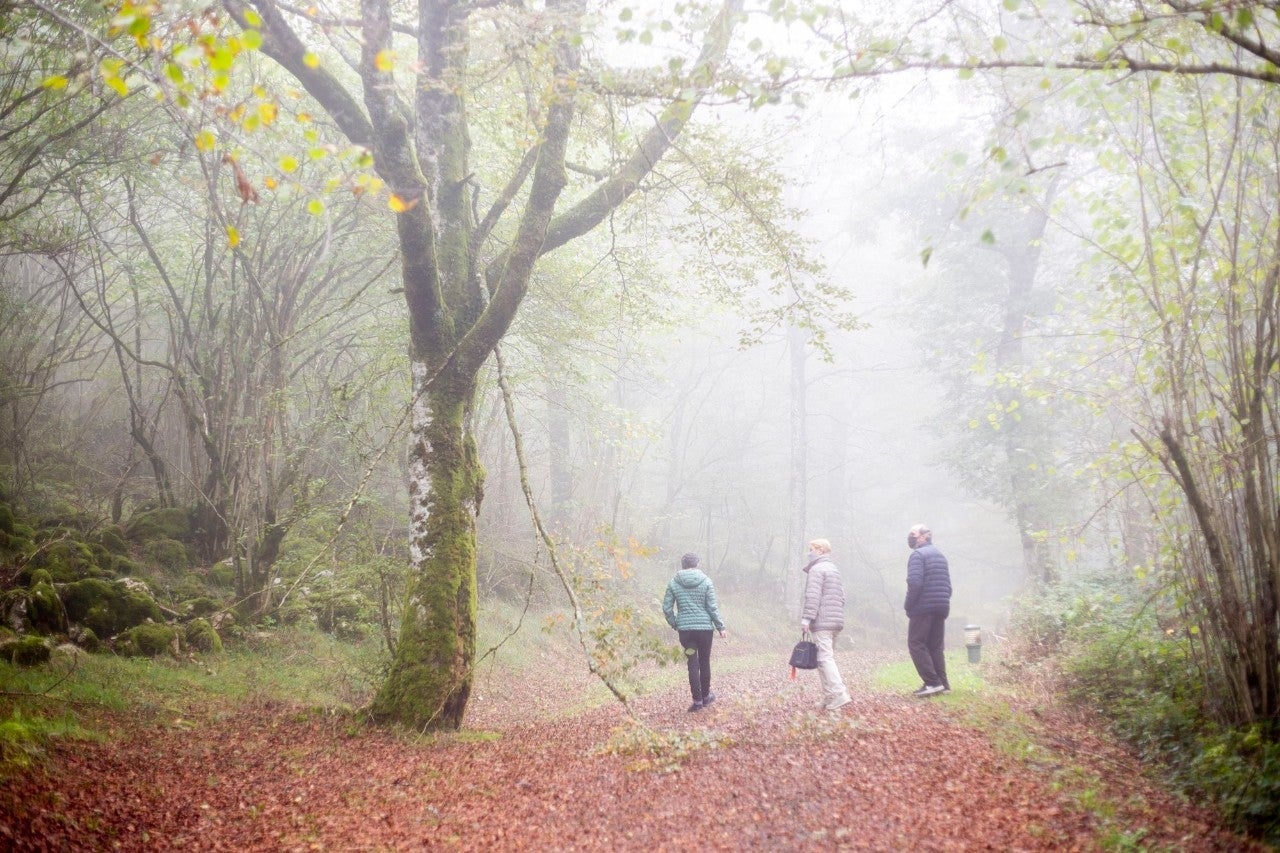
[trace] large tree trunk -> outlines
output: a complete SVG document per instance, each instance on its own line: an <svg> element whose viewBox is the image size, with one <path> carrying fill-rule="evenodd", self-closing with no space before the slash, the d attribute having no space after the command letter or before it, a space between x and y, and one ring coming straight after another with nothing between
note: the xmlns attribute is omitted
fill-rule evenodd
<svg viewBox="0 0 1280 853"><path fill-rule="evenodd" d="M465 415L472 403L473 387L468 384L439 387L420 397L414 413L410 458L411 562L415 570L410 578L393 668L374 701L373 712L377 719L394 720L417 728L456 729L461 725L471 687L476 638L477 591L475 553L475 517L481 495L482 477L474 442L465 429Z"/></svg>

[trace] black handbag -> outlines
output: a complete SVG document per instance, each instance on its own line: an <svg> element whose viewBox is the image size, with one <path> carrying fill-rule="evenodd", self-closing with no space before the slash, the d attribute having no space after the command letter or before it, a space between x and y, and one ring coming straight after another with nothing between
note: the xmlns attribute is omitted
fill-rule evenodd
<svg viewBox="0 0 1280 853"><path fill-rule="evenodd" d="M795 669L803 669L807 670L816 669L818 665L817 660L818 649L815 643L807 639L808 633L804 633L793 649L790 659L790 666Z"/></svg>

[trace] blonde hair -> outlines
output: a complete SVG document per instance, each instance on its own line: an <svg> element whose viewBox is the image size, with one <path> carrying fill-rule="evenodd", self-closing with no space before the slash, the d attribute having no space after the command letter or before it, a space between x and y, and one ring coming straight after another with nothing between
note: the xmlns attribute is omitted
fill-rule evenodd
<svg viewBox="0 0 1280 853"><path fill-rule="evenodd" d="M830 542L824 538L817 538L812 540L808 543L808 547L823 554L828 554L832 550Z"/></svg>

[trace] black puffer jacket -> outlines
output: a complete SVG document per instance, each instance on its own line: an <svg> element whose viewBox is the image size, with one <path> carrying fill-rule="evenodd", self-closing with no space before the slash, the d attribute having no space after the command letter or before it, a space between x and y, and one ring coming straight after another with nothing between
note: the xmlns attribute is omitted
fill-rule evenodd
<svg viewBox="0 0 1280 853"><path fill-rule="evenodd" d="M952 590L947 559L931 542L915 549L909 557L907 577L907 591L904 608L908 617L915 617L927 615L949 615L949 604Z"/></svg>

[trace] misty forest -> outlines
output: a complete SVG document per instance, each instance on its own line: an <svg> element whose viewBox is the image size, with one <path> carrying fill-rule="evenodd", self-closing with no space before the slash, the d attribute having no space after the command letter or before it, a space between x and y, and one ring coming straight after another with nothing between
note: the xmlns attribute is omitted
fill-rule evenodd
<svg viewBox="0 0 1280 853"><path fill-rule="evenodd" d="M781 849L1264 850L1280 842L1280 1L1258 0L0 0L0 847L21 850ZM802 638L817 642L817 669L788 657Z"/></svg>

